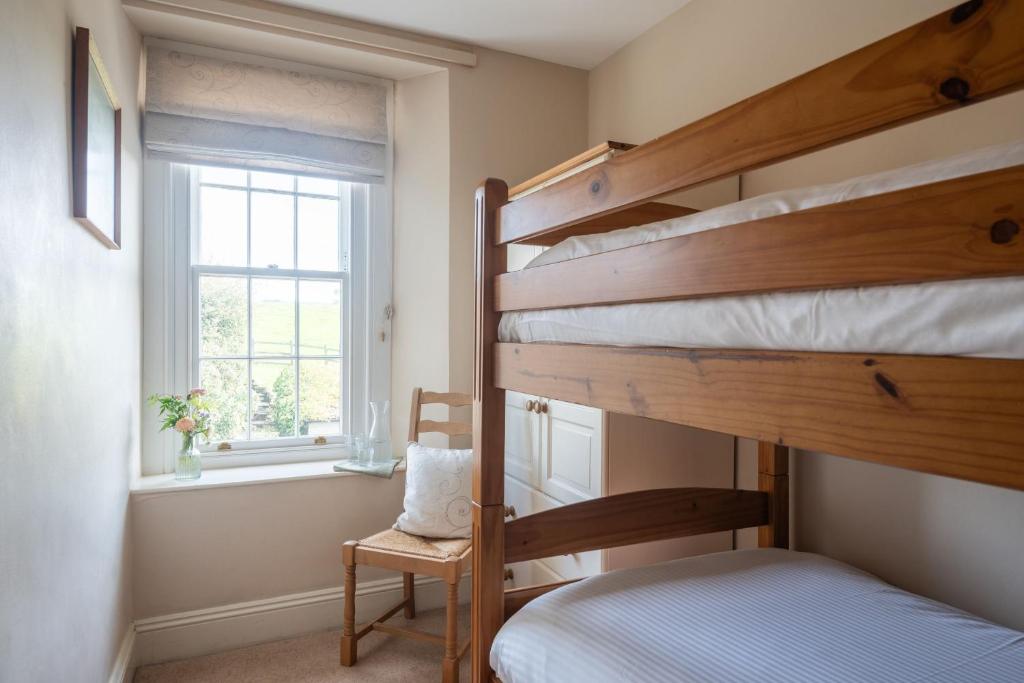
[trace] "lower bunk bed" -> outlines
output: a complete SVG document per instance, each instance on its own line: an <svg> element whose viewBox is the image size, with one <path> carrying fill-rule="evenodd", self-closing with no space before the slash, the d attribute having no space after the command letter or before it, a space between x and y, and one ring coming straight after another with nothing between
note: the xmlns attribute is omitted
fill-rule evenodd
<svg viewBox="0 0 1024 683"><path fill-rule="evenodd" d="M1024 680L1024 634L992 623L937 602L900 590L865 572L816 554L766 548L723 552L608 573L567 585L534 599L508 619L495 638L489 664L502 683L588 683L610 681L645 683L650 681L792 683L891 681L940 683L1007 682Z"/></svg>

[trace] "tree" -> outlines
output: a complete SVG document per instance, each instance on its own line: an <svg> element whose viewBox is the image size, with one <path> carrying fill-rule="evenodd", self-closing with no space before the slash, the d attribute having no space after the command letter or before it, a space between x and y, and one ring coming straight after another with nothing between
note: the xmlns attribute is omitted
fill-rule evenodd
<svg viewBox="0 0 1024 683"><path fill-rule="evenodd" d="M279 436L294 436L295 416L294 378L291 366L284 367L273 383L270 401L270 421Z"/></svg>

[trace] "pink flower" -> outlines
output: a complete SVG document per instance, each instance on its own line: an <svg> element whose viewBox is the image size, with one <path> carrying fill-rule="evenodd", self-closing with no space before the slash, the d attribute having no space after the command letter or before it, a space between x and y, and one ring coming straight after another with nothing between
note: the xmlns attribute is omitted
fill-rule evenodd
<svg viewBox="0 0 1024 683"><path fill-rule="evenodd" d="M207 390L200 388L194 388L189 391L189 396L202 396L206 394Z"/></svg>
<svg viewBox="0 0 1024 683"><path fill-rule="evenodd" d="M182 417L175 423L174 428L176 430L183 433L192 431L196 425L195 421L189 417Z"/></svg>

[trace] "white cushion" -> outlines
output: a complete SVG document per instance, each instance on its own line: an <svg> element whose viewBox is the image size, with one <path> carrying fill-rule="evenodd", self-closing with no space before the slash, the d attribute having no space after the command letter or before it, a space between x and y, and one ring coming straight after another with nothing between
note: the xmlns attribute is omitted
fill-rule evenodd
<svg viewBox="0 0 1024 683"><path fill-rule="evenodd" d="M433 538L471 538L472 509L471 504L473 451L469 449L460 450L424 447L416 442L408 445L404 511L397 520L395 528L411 534Z"/></svg>

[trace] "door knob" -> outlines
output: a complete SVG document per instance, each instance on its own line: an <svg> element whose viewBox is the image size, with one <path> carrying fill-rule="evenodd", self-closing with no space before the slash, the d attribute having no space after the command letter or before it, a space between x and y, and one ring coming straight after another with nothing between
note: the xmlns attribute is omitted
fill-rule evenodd
<svg viewBox="0 0 1024 683"><path fill-rule="evenodd" d="M547 414L549 409L549 406L547 402L539 402L538 400L538 405L537 412Z"/></svg>
<svg viewBox="0 0 1024 683"><path fill-rule="evenodd" d="M525 407L526 411L531 412L535 412L536 408L538 402L531 399L526 402Z"/></svg>
<svg viewBox="0 0 1024 683"><path fill-rule="evenodd" d="M514 506L505 506L504 510L506 518L511 518L515 519L518 515Z"/></svg>
<svg viewBox="0 0 1024 683"><path fill-rule="evenodd" d="M504 580L509 581L514 579L514 571L510 568L506 568L504 574Z"/></svg>

